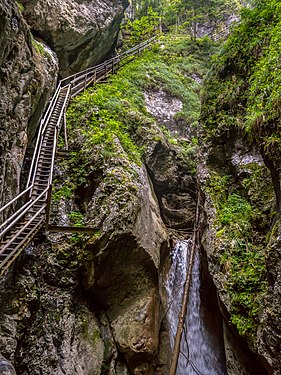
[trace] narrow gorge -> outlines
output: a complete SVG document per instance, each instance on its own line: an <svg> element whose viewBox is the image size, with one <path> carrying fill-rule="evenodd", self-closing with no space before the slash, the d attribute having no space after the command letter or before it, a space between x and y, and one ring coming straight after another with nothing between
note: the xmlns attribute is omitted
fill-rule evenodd
<svg viewBox="0 0 281 375"><path fill-rule="evenodd" d="M10 238L6 221L25 204L24 196L6 209L1 209L26 188L33 166L32 158L43 116L61 78L68 84L67 110L58 118L54 168L46 167L47 179L51 178L51 195L46 196L45 223L0 276L0 375L173 375L171 368L192 247L195 252L179 353L176 375L281 375L280 222L280 45L281 9L279 0L236 2L213 0L207 3L190 0L185 2L165 1L160 2L113 0L54 0L0 0L0 151L1 155L0 170L0 267ZM31 189L30 199L37 200Z"/></svg>

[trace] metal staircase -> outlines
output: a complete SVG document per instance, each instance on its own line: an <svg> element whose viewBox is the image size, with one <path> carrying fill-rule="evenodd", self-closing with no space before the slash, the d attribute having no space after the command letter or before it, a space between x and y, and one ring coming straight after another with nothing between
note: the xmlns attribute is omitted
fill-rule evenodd
<svg viewBox="0 0 281 375"><path fill-rule="evenodd" d="M108 75L113 73L122 66L130 61L144 49L149 47L157 39L154 37L137 46L103 63L73 75L64 79L59 82L58 86L40 123L36 144L30 169L26 189L0 209L0 214L4 219L0 226L0 275L4 273L22 251L28 246L39 231L48 223L49 219L53 173L57 141L61 126L65 119L66 110L72 97L78 94L90 85L105 79Z"/></svg>

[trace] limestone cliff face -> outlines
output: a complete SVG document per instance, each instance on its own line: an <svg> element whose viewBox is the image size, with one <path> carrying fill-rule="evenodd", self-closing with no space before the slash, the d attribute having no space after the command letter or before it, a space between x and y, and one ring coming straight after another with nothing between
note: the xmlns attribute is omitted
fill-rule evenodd
<svg viewBox="0 0 281 375"><path fill-rule="evenodd" d="M118 0L80 1L76 0L66 1L57 0L53 1L35 0L23 0L22 3L24 7L24 16L35 35L40 36L56 53L59 59L60 73L63 77L87 68L103 60L112 50L115 44L120 25L125 9L128 4L127 0Z"/></svg>
<svg viewBox="0 0 281 375"><path fill-rule="evenodd" d="M271 97L279 88L279 84L275 85L275 76L280 78L280 68L274 61L279 61L278 47L281 18L276 16L280 1L260 2L241 16L241 21L230 35L213 66L213 70L205 81L205 93L202 108L203 142L204 150L202 159L205 163L202 179L206 196L206 210L208 218L208 225L205 241L211 272L217 286L222 303L222 309L232 331L232 337L240 335L250 348L259 364L258 369L245 368L250 373L280 374L281 368L280 353L281 331L280 306L280 155L280 107ZM243 373L243 369L233 366L233 358L238 355L235 351L238 346L229 344L229 360L230 374ZM277 67L274 72L271 68L272 64ZM267 20L262 16L267 13Z"/></svg>
<svg viewBox="0 0 281 375"><path fill-rule="evenodd" d="M34 136L38 120L50 94L56 84L57 62L53 55L39 43L33 40L25 21L20 13L16 4L12 1L0 1L0 41L1 45L0 58L0 152L1 156L0 169L0 205L10 200L20 190L20 177L26 148Z"/></svg>
<svg viewBox="0 0 281 375"><path fill-rule="evenodd" d="M120 157L108 159L106 163L100 166L100 172L91 177L92 186L87 192L80 190L77 202L88 207L85 219L85 225L98 226L99 232L84 238L59 234L50 235L42 244L42 239L35 246L28 249L2 283L0 325L0 351L14 363L18 374L32 373L59 374L72 373L84 375L109 373L116 374L136 373L140 372L151 373L156 366L159 341L159 326L160 300L158 290L158 273L161 253L166 252L169 246L167 232L161 218L157 202L145 168L128 161L120 148ZM90 162L96 163L100 155L94 154ZM74 202L71 210L78 209Z"/></svg>
<svg viewBox="0 0 281 375"><path fill-rule="evenodd" d="M206 196L205 205L207 224L203 242L207 255L210 272L215 283L221 303L221 310L227 324L224 325L227 366L229 375L246 374L279 374L281 366L278 353L280 341L280 293L280 277L279 216L277 216L274 228L270 224L269 212L275 208L275 195L270 170L266 167L262 157L258 150L247 142L237 130L208 141L208 147L202 148L200 175L202 186ZM233 203L230 207L221 192L229 197L236 197L241 196L253 205L258 213L258 217L250 217L248 223L244 223L245 218L250 215L245 206L241 218L237 221L237 217L231 216L231 228L226 224L228 219L224 215L229 206L235 216L240 208ZM235 227L239 229L235 236L233 231ZM248 237L250 228L253 237ZM243 246L246 237L247 247ZM242 198L239 204L243 204ZM222 226L222 216L224 221Z"/></svg>
<svg viewBox="0 0 281 375"><path fill-rule="evenodd" d="M43 235L23 253L2 282L0 297L0 352L14 363L18 375L27 373L97 375L151 374L160 368L164 369L168 364L169 342L162 343L162 353L159 354L160 338L166 332L163 328L166 308L159 289L163 290L162 266L169 260L170 240L168 229L185 229L193 223L194 203L194 177L179 145L172 145L155 121L136 112L128 113L138 127L136 143L145 150L143 160L136 158L123 146L118 136L111 136L110 148L105 141L89 148L87 126L81 133L81 124L85 119L78 117L69 132L69 146L75 150L84 150L74 167L71 160L59 160L56 167L56 186L54 198L68 187L67 181L70 177L77 178L82 169L81 181L69 195L53 201L53 223L61 225L85 225L96 229L93 234L85 235L49 234L47 238ZM90 107L86 114L87 118L96 116L98 109L90 99Z"/></svg>

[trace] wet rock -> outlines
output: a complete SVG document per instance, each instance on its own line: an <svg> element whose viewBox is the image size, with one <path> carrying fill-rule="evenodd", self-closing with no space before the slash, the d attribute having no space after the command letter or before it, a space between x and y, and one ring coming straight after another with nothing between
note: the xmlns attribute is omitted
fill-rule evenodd
<svg viewBox="0 0 281 375"><path fill-rule="evenodd" d="M150 291L137 300L133 303L125 307L122 314L120 313L117 318L112 321L112 326L115 339L119 349L124 355L128 364L128 367L136 373L140 372L140 367L145 369L145 374L151 373L157 362L156 354L158 349L158 324L159 318L158 314L159 306L159 302L157 296L157 290L153 291Z"/></svg>
<svg viewBox="0 0 281 375"><path fill-rule="evenodd" d="M5 349L10 358L15 357L16 367L19 373L35 373L40 371L45 374L100 374L103 370L118 374L134 373L145 367L150 374L157 363L157 356L159 329L158 268L162 251L168 247L168 235L161 218L158 205L145 168L128 159L123 149L118 153L104 163L103 172L88 176L95 180L84 196L84 189L79 190L80 197L72 203L70 209L77 209L77 204L88 208L85 214L85 225L99 228L99 233L82 239L74 235L52 234L49 241L45 241L29 248L14 265L3 284L0 295L0 301L10 301L8 305L0 302L0 350ZM92 161L99 157L98 153L91 153ZM117 140L117 147L121 147Z"/></svg>
<svg viewBox="0 0 281 375"><path fill-rule="evenodd" d="M1 45L0 58L0 150L1 157L0 168L0 206L16 195L20 188L20 178L23 167L23 161L27 146L33 138L39 118L56 83L57 63L51 55L38 43L33 40L26 24L14 1L0 1L0 41Z"/></svg>
<svg viewBox="0 0 281 375"><path fill-rule="evenodd" d="M33 0L31 1L23 0L24 12L24 16L34 33L45 41L56 53L59 59L60 73L63 76L67 76L93 65L104 59L114 47L116 42L120 24L126 7L128 4L126 0L99 0L94 2L86 0L81 1L75 0L67 1Z"/></svg>
<svg viewBox="0 0 281 375"><path fill-rule="evenodd" d="M125 358L130 372L134 373L139 366L146 366L148 371L152 371L157 362L157 355L159 327L158 271L162 249L168 246L168 237L145 169L126 159L124 151L117 153L124 156L118 158L114 157L108 162L88 204L87 217L88 222L102 229L99 239L90 239L85 249L88 255L83 263L82 272L83 284L90 304L95 308L105 311L110 322L113 336L119 352Z"/></svg>
<svg viewBox="0 0 281 375"><path fill-rule="evenodd" d="M56 249L52 248L51 243L37 244L36 248L31 249L29 255L23 254L20 263L14 267L15 277L9 272L6 282L12 285L6 293L0 295L1 304L0 311L0 345L1 351L7 353L13 360L18 373L68 374L75 373L82 375L99 374L103 362L104 346L101 336L98 319L78 295L74 291L74 287L77 283L76 275L77 271L74 257L59 248L65 242L59 236L56 240ZM69 268L60 274L67 261ZM8 305L3 303L4 299L9 301ZM10 343L9 347L5 343ZM13 342L18 344L12 345Z"/></svg>
<svg viewBox="0 0 281 375"><path fill-rule="evenodd" d="M199 173L205 194L205 209L207 221L207 226L202 242L207 253L209 269L217 289L225 322L224 328L227 369L229 374L280 374L281 365L277 354L280 344L280 313L278 318L277 310L280 309L280 279L279 275L280 263L280 248L278 240L279 226L279 218L277 214L276 221L275 234L268 243L269 233L265 239L267 231L271 232L270 221L261 223L264 219L260 214L260 220L254 223L253 229L260 238L264 238L263 248L267 248L266 255L261 255L267 259L266 272L269 283L269 288L264 294L262 298L263 303L260 307L260 313L253 323L255 324L254 332L240 336L236 328L230 323L234 300L233 294L239 292L232 288L232 296L229 290L229 281L231 265L228 261L221 262L221 256L231 253L231 246L226 238L217 234L219 229L218 224L218 216L213 199L206 187L206 181L215 181L213 176L228 176L232 182L229 186L227 191L222 191L227 194L242 194L255 207L259 208L260 212L266 213L271 211L275 206L274 192L271 175L258 151L250 145L240 136L239 132L234 131L230 134L225 135L220 139L214 139L208 144L208 148L204 148L199 167ZM252 184L244 185L243 181L252 181ZM255 244L253 239L253 249Z"/></svg>
<svg viewBox="0 0 281 375"><path fill-rule="evenodd" d="M179 131L177 121L176 123L175 115L183 109L183 103L177 98L172 96L168 93L160 89L161 90L155 91L150 91L144 93L146 107L148 111L152 116L156 118L159 125L165 125L171 132L175 137Z"/></svg>
<svg viewBox="0 0 281 375"><path fill-rule="evenodd" d="M270 240L270 246L267 255L267 274L269 285L269 289L263 302L264 304L264 308L261 315L261 321L257 333L257 345L260 355L265 358L272 368L274 375L280 374L281 368L281 360L279 355L281 344L281 324L280 320L281 302L281 254L281 223L279 218L276 224L276 235L273 234Z"/></svg>
<svg viewBox="0 0 281 375"><path fill-rule="evenodd" d="M194 220L195 205L194 201L196 189L192 171L189 168L188 164L184 163L178 156L178 149L164 142L159 141L151 148L146 160L148 170L150 177L153 182L154 187L159 203L162 217L166 225L171 228L178 229L188 229L192 228Z"/></svg>
<svg viewBox="0 0 281 375"><path fill-rule="evenodd" d="M14 368L12 364L8 361L0 354L0 374L3 375L16 375L15 369Z"/></svg>

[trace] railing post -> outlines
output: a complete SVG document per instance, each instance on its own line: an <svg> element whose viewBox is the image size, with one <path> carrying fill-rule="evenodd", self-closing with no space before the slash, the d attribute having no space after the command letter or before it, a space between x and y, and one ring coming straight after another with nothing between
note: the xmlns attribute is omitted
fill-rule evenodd
<svg viewBox="0 0 281 375"><path fill-rule="evenodd" d="M50 217L51 205L52 188L52 184L50 184L49 187L47 194L47 198L46 213L46 225L45 227L47 232L48 230Z"/></svg>
<svg viewBox="0 0 281 375"><path fill-rule="evenodd" d="M68 150L68 143L67 130L66 115L66 111L64 111L64 131L65 145L65 149Z"/></svg>
<svg viewBox="0 0 281 375"><path fill-rule="evenodd" d="M87 68L84 80L84 91L86 88L87 82L88 70Z"/></svg>

